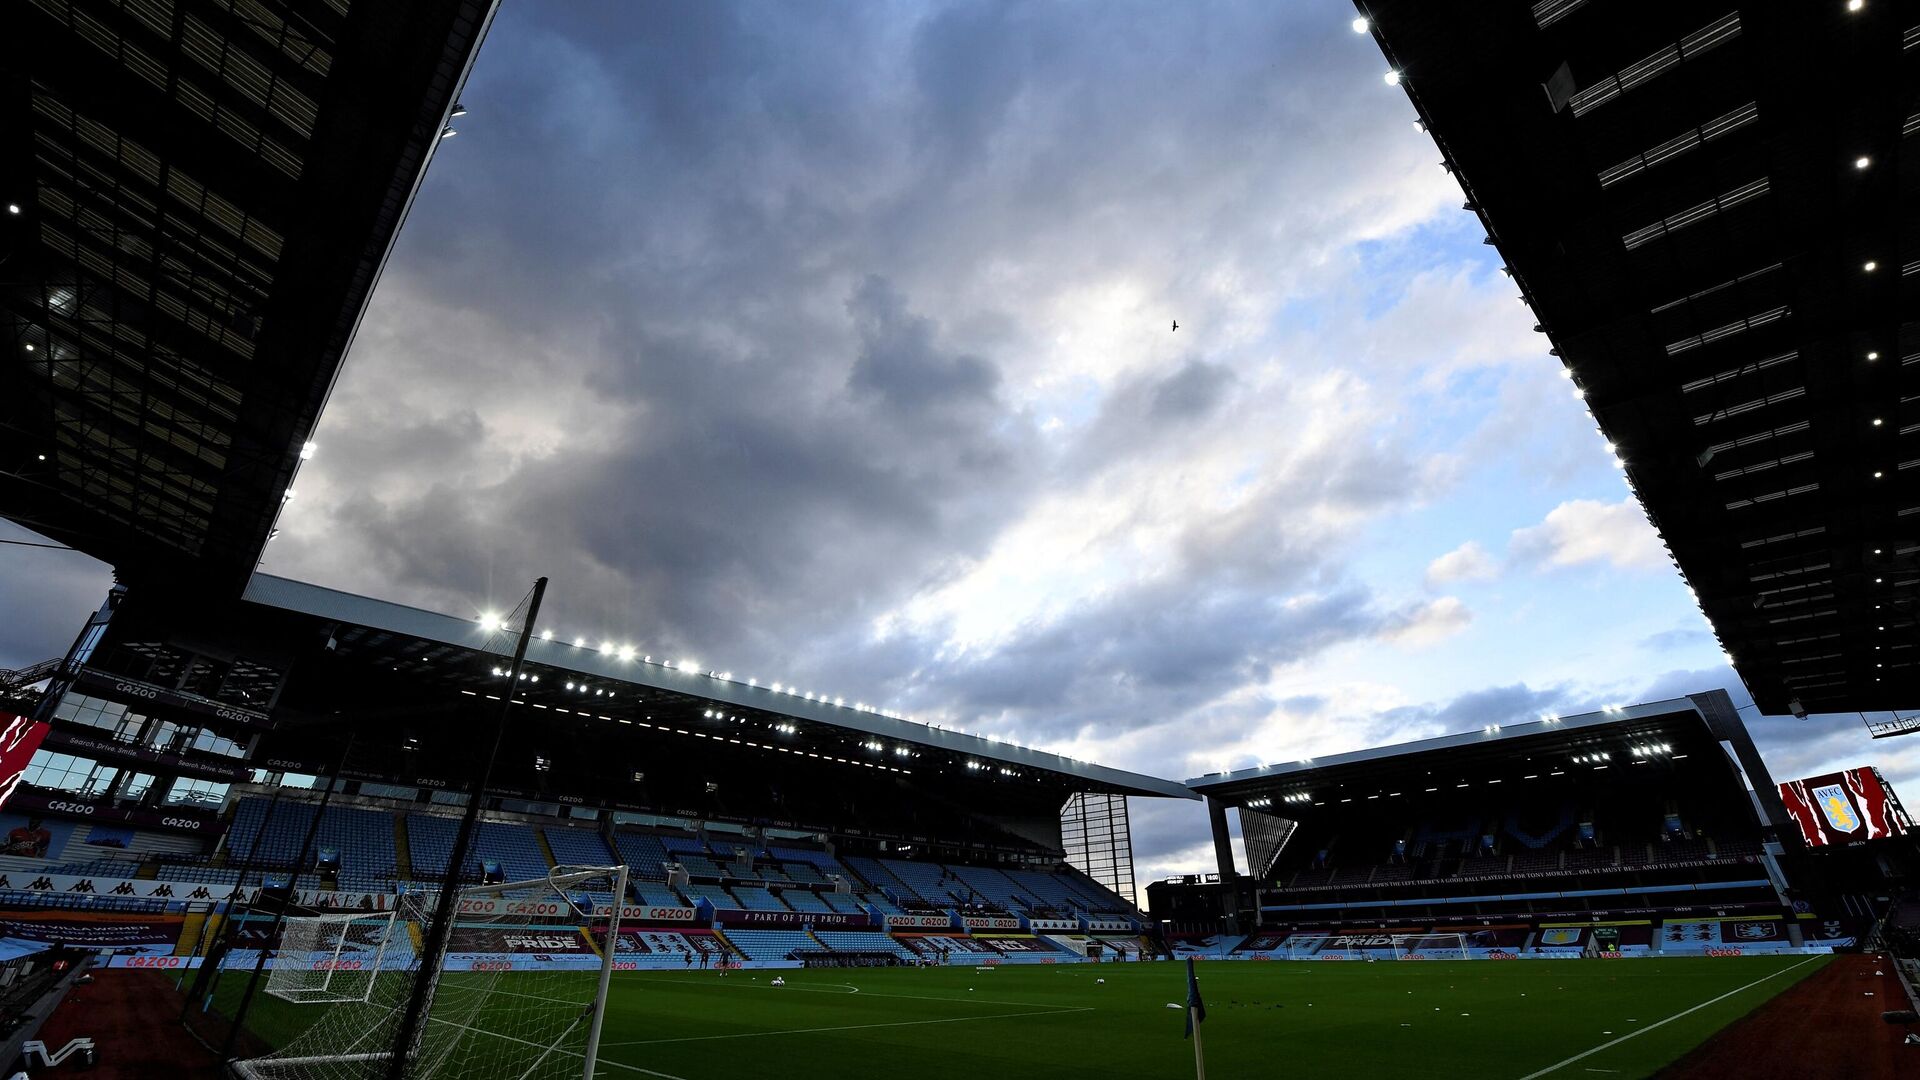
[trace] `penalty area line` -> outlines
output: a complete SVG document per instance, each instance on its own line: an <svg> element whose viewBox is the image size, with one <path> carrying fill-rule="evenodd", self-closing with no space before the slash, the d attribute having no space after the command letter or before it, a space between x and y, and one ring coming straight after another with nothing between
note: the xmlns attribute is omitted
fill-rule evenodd
<svg viewBox="0 0 1920 1080"><path fill-rule="evenodd" d="M1595 1054L1608 1049L1750 989L1779 976L1798 969L1820 958L1816 955L1701 1003L1666 1018L1524 1076L1519 1080L1535 1080Z"/></svg>
<svg viewBox="0 0 1920 1080"><path fill-rule="evenodd" d="M1093 1011L1093 1007L1057 1007L1023 1012L911 1021L886 1022L734 1033L717 1035L667 1038L606 1043L604 1047L622 1047L724 1040L911 1026L937 1025L987 1020L1057 1015Z"/></svg>

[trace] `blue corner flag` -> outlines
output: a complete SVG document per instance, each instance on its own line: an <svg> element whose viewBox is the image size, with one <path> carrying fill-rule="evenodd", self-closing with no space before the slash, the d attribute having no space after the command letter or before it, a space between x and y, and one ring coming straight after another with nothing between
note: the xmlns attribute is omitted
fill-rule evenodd
<svg viewBox="0 0 1920 1080"><path fill-rule="evenodd" d="M1187 962L1187 979L1188 983L1187 1006L1187 1021L1184 1038L1193 1036L1196 1022L1204 1021L1206 1014L1195 971L1194 960L1190 955Z"/></svg>

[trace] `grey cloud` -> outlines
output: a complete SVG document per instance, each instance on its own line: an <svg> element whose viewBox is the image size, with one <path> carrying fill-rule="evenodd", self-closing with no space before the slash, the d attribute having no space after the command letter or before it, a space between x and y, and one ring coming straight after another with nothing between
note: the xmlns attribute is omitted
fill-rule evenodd
<svg viewBox="0 0 1920 1080"><path fill-rule="evenodd" d="M905 300L884 278L869 275L847 305L859 329L861 347L848 383L854 390L875 395L885 407L904 413L917 421L933 414L993 405L1000 372L991 364L973 355L945 355L934 346L932 321L907 311Z"/></svg>
<svg viewBox="0 0 1920 1080"><path fill-rule="evenodd" d="M1152 387L1148 416L1154 420L1177 421L1203 417L1212 412L1222 400L1234 377L1231 370L1191 358L1176 371Z"/></svg>

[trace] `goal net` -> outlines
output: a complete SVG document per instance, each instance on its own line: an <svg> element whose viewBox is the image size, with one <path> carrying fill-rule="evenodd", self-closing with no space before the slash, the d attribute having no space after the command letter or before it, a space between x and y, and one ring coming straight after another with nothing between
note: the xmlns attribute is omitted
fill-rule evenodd
<svg viewBox="0 0 1920 1080"><path fill-rule="evenodd" d="M1393 935L1392 946L1395 960L1463 960L1469 958L1464 935L1457 933L1441 933L1418 935Z"/></svg>
<svg viewBox="0 0 1920 1080"><path fill-rule="evenodd" d="M427 893L406 894L391 914L326 916L288 920L267 989L287 1004L261 1034L279 1045L271 1054L235 1063L235 1075L252 1080L374 1080L388 1075L409 1001L419 980L429 980L430 999L407 1076L419 1080L474 1077L551 1080L593 1076L606 988L618 943L620 902L626 883L626 867L562 867L543 879L461 888L444 961L437 972L424 970L420 957L438 896ZM282 1022L298 1034L275 1040Z"/></svg>

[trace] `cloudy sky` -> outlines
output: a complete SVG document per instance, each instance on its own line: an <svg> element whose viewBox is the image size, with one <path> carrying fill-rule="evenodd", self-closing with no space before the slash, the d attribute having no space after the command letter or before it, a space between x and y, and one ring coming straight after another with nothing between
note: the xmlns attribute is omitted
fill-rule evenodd
<svg viewBox="0 0 1920 1080"><path fill-rule="evenodd" d="M552 627L874 702L923 718L1171 778L1722 686L1748 700L1522 305L1373 45L1344 3L628 4L507 2L467 86L459 137L444 142L372 304L265 565L270 571L465 615L512 606L535 576L547 574ZM0 668L61 652L108 577L73 554L12 549L4 556L0 609L52 613L0 627ZM1869 743L1857 718L1756 718L1746 711L1780 776L1878 760L1896 784L1920 794L1920 746ZM1141 879L1208 866L1203 815L1192 805L1135 805Z"/></svg>

